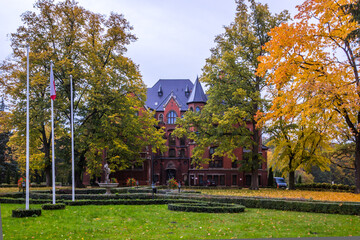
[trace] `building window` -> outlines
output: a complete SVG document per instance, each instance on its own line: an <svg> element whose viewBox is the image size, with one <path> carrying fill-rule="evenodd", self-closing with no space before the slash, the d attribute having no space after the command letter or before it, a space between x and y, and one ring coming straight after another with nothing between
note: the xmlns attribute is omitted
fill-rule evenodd
<svg viewBox="0 0 360 240"><path fill-rule="evenodd" d="M175 146L176 144L176 137L174 136L170 133L169 136L169 146Z"/></svg>
<svg viewBox="0 0 360 240"><path fill-rule="evenodd" d="M169 157L176 157L176 153L175 149L169 149Z"/></svg>
<svg viewBox="0 0 360 240"><path fill-rule="evenodd" d="M158 119L160 123L163 123L164 118L163 120L163 114L160 114L159 117L159 119Z"/></svg>
<svg viewBox="0 0 360 240"><path fill-rule="evenodd" d="M196 107L196 112L200 112L200 110L201 110L199 106Z"/></svg>
<svg viewBox="0 0 360 240"><path fill-rule="evenodd" d="M199 175L199 185L201 186L205 185L204 178L204 176L203 175Z"/></svg>
<svg viewBox="0 0 360 240"><path fill-rule="evenodd" d="M213 156L213 155L215 152L216 147L210 147L209 153L210 155L210 159L211 159L213 160L209 161L209 168L222 168L223 166L223 158L218 156Z"/></svg>
<svg viewBox="0 0 360 240"><path fill-rule="evenodd" d="M170 111L167 115L167 123L170 124L175 124L176 122L177 115L175 111Z"/></svg>
<svg viewBox="0 0 360 240"><path fill-rule="evenodd" d="M190 107L190 111L193 111L193 107Z"/></svg>
<svg viewBox="0 0 360 240"><path fill-rule="evenodd" d="M237 185L237 175L232 175L232 185Z"/></svg>
<svg viewBox="0 0 360 240"><path fill-rule="evenodd" d="M181 149L179 153L179 157L184 158L185 158L185 150L183 149Z"/></svg>
<svg viewBox="0 0 360 240"><path fill-rule="evenodd" d="M236 161L232 161L232 168L237 168L237 161L235 160Z"/></svg>
<svg viewBox="0 0 360 240"><path fill-rule="evenodd" d="M181 146L185 146L186 141L185 137L181 137L183 138L180 138L180 144Z"/></svg>
<svg viewBox="0 0 360 240"><path fill-rule="evenodd" d="M225 175L220 175L220 185L224 186L225 184Z"/></svg>

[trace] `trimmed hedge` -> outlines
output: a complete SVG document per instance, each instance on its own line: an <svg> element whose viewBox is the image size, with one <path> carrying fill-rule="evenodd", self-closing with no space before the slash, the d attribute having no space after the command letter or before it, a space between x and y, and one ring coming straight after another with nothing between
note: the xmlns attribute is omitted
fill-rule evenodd
<svg viewBox="0 0 360 240"><path fill-rule="evenodd" d="M65 209L66 205L64 203L60 203L54 204L49 203L42 205L42 209L45 210L58 210Z"/></svg>
<svg viewBox="0 0 360 240"><path fill-rule="evenodd" d="M171 203L198 203L199 201L190 200L182 199L128 199L130 200L122 199L112 199L108 200L86 200L70 201L66 201L66 204L70 206L94 205L159 205Z"/></svg>
<svg viewBox="0 0 360 240"><path fill-rule="evenodd" d="M20 199L22 198L0 198L0 203L4 203L19 204L25 204L25 200L24 198ZM29 203L34 204L40 204L49 203L52 201L50 200L37 200L31 199L30 198Z"/></svg>
<svg viewBox="0 0 360 240"><path fill-rule="evenodd" d="M91 204L95 205L124 204L165 204L180 201L186 202L191 201L197 201L216 202L238 204L250 208L261 208L281 210L307 212L337 214L356 215L360 215L360 202L331 202L313 201L294 199L286 199L280 198L274 199L255 197L239 197L219 196L192 194L154 194L154 200L152 200L152 193L136 193L128 194L113 194L109 195L99 194L88 194L90 195L81 194L76 196L76 202L66 201L66 204L71 205L87 205ZM0 199L0 203L25 203L22 193L3 194ZM52 198L51 194L30 193L31 203L50 203ZM65 200L71 200L71 194L65 194L61 195L57 195L58 202Z"/></svg>
<svg viewBox="0 0 360 240"><path fill-rule="evenodd" d="M211 213L235 213L244 212L245 208L244 206L236 204L213 203L211 203L213 202L201 202L197 203L182 203L168 204L168 209L174 211L196 212Z"/></svg>
<svg viewBox="0 0 360 240"><path fill-rule="evenodd" d="M27 209L19 209L12 210L12 217L20 218L25 217L36 217L41 215L41 209L31 209L25 210Z"/></svg>
<svg viewBox="0 0 360 240"><path fill-rule="evenodd" d="M269 199L263 198L263 199L248 197L221 197L211 196L207 195L206 197L200 197L192 196L188 198L203 201L207 201L239 204L244 206L248 208L259 208L292 211L306 212L323 213L333 214L356 215L360 215L360 203L351 203L343 202L345 203L335 202L307 201L284 200L282 199Z"/></svg>
<svg viewBox="0 0 360 240"><path fill-rule="evenodd" d="M79 200L81 199L92 200L96 200L117 199L148 199L152 198L152 194L130 194L126 193L128 194L112 194L108 195L102 194L84 194L76 195L75 199ZM52 199L52 194L30 193L30 198L35 199ZM73 199L71 194L58 194L57 196L56 194L56 199L69 200ZM4 195L4 197L7 196L8 195Z"/></svg>
<svg viewBox="0 0 360 240"><path fill-rule="evenodd" d="M75 192L76 195L80 195L97 194L105 194L106 190L103 188L95 188L93 189L76 189ZM123 194L128 192L128 188L113 188L115 189L111 189L111 193L115 194L118 193L123 193ZM56 194L72 194L72 189L70 188L68 189L62 189L56 190ZM52 194L52 189L48 190L42 190L32 191L33 193L40 194Z"/></svg>
<svg viewBox="0 0 360 240"><path fill-rule="evenodd" d="M354 192L355 190L355 186L352 186L340 184L321 183L312 183L308 184L296 184L295 187L296 189L303 190L313 190L320 191L318 190L329 191L350 192Z"/></svg>
<svg viewBox="0 0 360 240"><path fill-rule="evenodd" d="M16 184L6 184L2 183L4 184L0 184L0 188L7 188L18 187L18 185Z"/></svg>

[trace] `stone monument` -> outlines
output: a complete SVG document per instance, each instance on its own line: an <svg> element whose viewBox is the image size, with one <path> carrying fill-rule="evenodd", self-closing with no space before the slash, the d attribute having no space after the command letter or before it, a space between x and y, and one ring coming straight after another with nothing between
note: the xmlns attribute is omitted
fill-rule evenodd
<svg viewBox="0 0 360 240"><path fill-rule="evenodd" d="M106 189L106 193L104 194L111 194L111 188L114 188L118 186L118 183L111 183L110 180L109 176L111 172L111 170L108 165L106 162L103 168L105 173L105 182L103 183L99 183L99 185L101 188L105 188Z"/></svg>

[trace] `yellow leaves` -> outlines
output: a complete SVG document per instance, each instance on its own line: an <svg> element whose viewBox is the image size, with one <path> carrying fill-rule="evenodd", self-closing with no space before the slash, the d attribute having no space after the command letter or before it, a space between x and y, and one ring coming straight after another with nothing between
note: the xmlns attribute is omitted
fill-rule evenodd
<svg viewBox="0 0 360 240"><path fill-rule="evenodd" d="M246 189L221 189L217 190L201 190L202 193L207 194L213 195L236 196L258 197L277 198L304 199L313 200L329 201L346 202L360 202L360 196L359 194L339 192L333 193L335 192L327 192L323 191L319 192L315 191L291 190L264 189L260 189L259 191L254 191Z"/></svg>

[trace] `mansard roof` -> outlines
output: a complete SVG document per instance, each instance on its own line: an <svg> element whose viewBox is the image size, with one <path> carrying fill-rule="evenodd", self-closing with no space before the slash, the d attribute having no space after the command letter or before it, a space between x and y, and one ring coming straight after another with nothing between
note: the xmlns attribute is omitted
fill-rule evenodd
<svg viewBox="0 0 360 240"><path fill-rule="evenodd" d="M187 107L186 103L187 103L194 85L189 79L161 79L152 87L147 89L147 97L146 106L153 110L162 111L164 110L164 105L173 97L181 107L181 111L186 111ZM190 89L190 92L185 91ZM161 88L161 93L159 92Z"/></svg>
<svg viewBox="0 0 360 240"><path fill-rule="evenodd" d="M197 77L196 81L195 81L193 90L190 95L189 100L188 98L187 104L192 103L206 103L207 101L207 96L206 96L200 83L198 77Z"/></svg>

